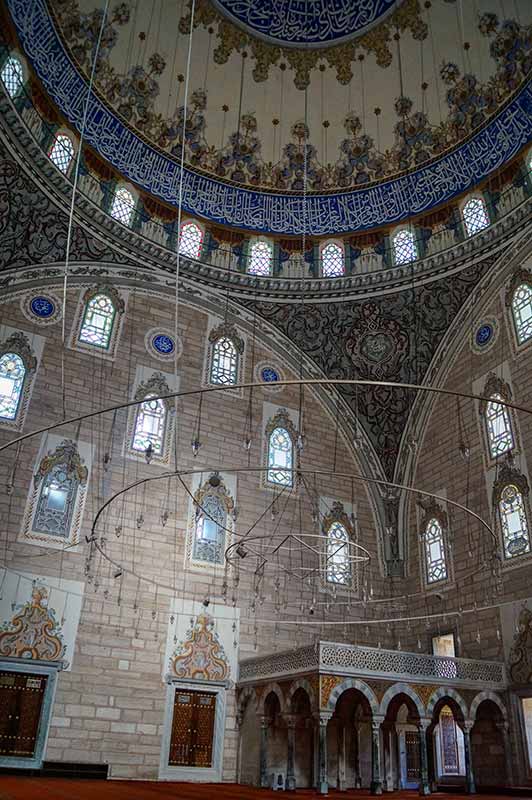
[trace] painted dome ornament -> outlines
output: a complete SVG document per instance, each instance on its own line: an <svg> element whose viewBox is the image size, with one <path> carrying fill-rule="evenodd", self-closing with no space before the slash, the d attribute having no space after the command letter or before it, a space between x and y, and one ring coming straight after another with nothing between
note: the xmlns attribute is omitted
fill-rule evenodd
<svg viewBox="0 0 532 800"><path fill-rule="evenodd" d="M165 361L173 361L181 356L182 352L182 342L178 339L176 343L175 335L166 330L154 328L147 332L145 336L145 346L149 354L158 360Z"/></svg>
<svg viewBox="0 0 532 800"><path fill-rule="evenodd" d="M472 350L478 354L486 352L492 348L498 338L499 328L496 318L483 319L480 324L475 327L474 330L471 341Z"/></svg>
<svg viewBox="0 0 532 800"><path fill-rule="evenodd" d="M25 317L32 322L41 325L48 325L57 322L61 317L61 304L58 298L52 294L32 293L21 300L21 309Z"/></svg>

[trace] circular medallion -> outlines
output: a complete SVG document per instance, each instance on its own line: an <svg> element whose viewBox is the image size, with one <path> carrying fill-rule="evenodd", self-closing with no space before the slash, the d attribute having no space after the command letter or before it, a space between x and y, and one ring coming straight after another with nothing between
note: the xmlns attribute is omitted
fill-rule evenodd
<svg viewBox="0 0 532 800"><path fill-rule="evenodd" d="M179 338L176 345L175 336L168 331L157 328L148 331L145 337L145 344L146 348L151 355L159 360L166 361L172 361L176 358L176 349L178 359L182 352L182 345Z"/></svg>
<svg viewBox="0 0 532 800"><path fill-rule="evenodd" d="M317 48L330 46L354 38L363 34L388 16L398 4L398 0L367 0L355 2L351 0L311 0L245 0L213 0L221 13L253 36L263 39L273 44L288 47L304 47Z"/></svg>
<svg viewBox="0 0 532 800"><path fill-rule="evenodd" d="M25 317L34 323L45 325L52 324L58 321L61 316L61 306L60 302L56 296L50 293L44 294L33 294L33 293L23 298L21 302L21 309Z"/></svg>
<svg viewBox="0 0 532 800"><path fill-rule="evenodd" d="M284 387L275 385L279 382L283 380L283 376L279 368L268 362L262 362L257 365L255 369L255 381L258 383L266 384L269 391L278 391Z"/></svg>
<svg viewBox="0 0 532 800"><path fill-rule="evenodd" d="M498 324L495 318L490 318L488 319L484 319L481 323L474 327L471 339L471 348L475 353L480 354L489 350L494 344L498 336Z"/></svg>

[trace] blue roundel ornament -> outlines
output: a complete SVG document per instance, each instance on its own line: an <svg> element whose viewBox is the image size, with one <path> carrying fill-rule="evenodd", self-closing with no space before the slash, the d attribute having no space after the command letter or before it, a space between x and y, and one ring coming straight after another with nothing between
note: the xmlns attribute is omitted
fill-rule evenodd
<svg viewBox="0 0 532 800"><path fill-rule="evenodd" d="M175 349L175 344L173 338L165 334L158 334L153 337L152 341L152 345L155 350L162 355L167 356L173 353Z"/></svg>
<svg viewBox="0 0 532 800"><path fill-rule="evenodd" d="M494 331L493 326L488 323L483 323L477 330L475 336L475 342L478 347L484 347L489 344L493 337Z"/></svg>
<svg viewBox="0 0 532 800"><path fill-rule="evenodd" d="M261 380L266 383L278 382L279 378L279 373L272 367L267 367L261 368Z"/></svg>
<svg viewBox="0 0 532 800"><path fill-rule="evenodd" d="M54 302L50 298L43 296L37 296L32 299L30 304L31 312L37 317L41 319L48 319L55 313L56 307Z"/></svg>

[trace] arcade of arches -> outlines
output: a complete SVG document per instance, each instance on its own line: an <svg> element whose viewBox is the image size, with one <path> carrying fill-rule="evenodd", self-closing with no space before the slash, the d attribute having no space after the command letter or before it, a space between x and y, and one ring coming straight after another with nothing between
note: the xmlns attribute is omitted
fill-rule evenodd
<svg viewBox="0 0 532 800"><path fill-rule="evenodd" d="M52 792L47 782L67 776L115 783L117 793L188 796L255 797L282 790L311 796L341 793L532 793L532 81L532 5L529 0L312 0L34 0L0 0L0 797Z"/></svg>

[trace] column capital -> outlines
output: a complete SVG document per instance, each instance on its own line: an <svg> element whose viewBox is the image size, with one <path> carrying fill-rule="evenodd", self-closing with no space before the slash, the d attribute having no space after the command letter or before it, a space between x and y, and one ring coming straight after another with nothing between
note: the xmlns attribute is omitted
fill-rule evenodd
<svg viewBox="0 0 532 800"><path fill-rule="evenodd" d="M499 730L503 731L505 734L509 733L510 728L509 723L506 719L502 721L498 722L495 723L495 727Z"/></svg>
<svg viewBox="0 0 532 800"><path fill-rule="evenodd" d="M475 721L473 720L465 720L463 726L463 730L467 732L469 734L471 730L475 723Z"/></svg>
<svg viewBox="0 0 532 800"><path fill-rule="evenodd" d="M371 722L372 726L372 728L380 728L380 727L383 723L385 718L384 715L373 715Z"/></svg>
<svg viewBox="0 0 532 800"><path fill-rule="evenodd" d="M258 715L260 722L261 728L268 728L271 724L272 720L270 716L265 715L261 714L258 714Z"/></svg>
<svg viewBox="0 0 532 800"><path fill-rule="evenodd" d="M429 718L420 718L417 724L418 728L421 730L426 731L431 724L432 724L432 720Z"/></svg>
<svg viewBox="0 0 532 800"><path fill-rule="evenodd" d="M314 720L319 723L320 726L326 726L332 717L334 712L325 712L319 711L321 712L314 712L313 715Z"/></svg>
<svg viewBox="0 0 532 800"><path fill-rule="evenodd" d="M285 722L288 728L295 728L297 723L298 716L296 714L287 712L282 714L282 718Z"/></svg>

